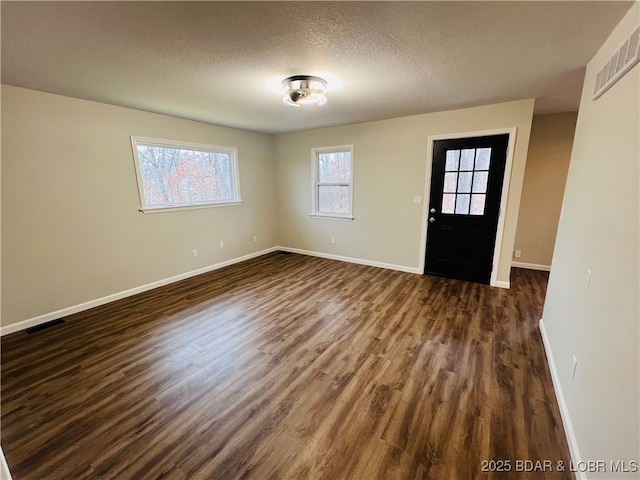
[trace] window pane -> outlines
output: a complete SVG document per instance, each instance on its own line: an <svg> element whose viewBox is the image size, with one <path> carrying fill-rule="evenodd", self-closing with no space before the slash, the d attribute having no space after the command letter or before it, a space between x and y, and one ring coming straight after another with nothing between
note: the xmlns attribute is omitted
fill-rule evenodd
<svg viewBox="0 0 640 480"><path fill-rule="evenodd" d="M476 163L475 170L489 170L490 159L491 153L491 148L481 148L477 150L476 159Z"/></svg>
<svg viewBox="0 0 640 480"><path fill-rule="evenodd" d="M350 151L343 151L339 152L317 153L318 165L319 183L350 183L351 173L351 155Z"/></svg>
<svg viewBox="0 0 640 480"><path fill-rule="evenodd" d="M446 152L446 160L445 171L457 171L458 169L459 158L460 150L450 150Z"/></svg>
<svg viewBox="0 0 640 480"><path fill-rule="evenodd" d="M454 212L456 195L454 194L443 194L442 202L442 206L441 213L453 214Z"/></svg>
<svg viewBox="0 0 640 480"><path fill-rule="evenodd" d="M145 207L174 206L231 201L237 200L237 190L233 173L234 165L233 154L229 152L219 152L144 144L136 144Z"/></svg>
<svg viewBox="0 0 640 480"><path fill-rule="evenodd" d="M473 194L471 197L471 202L470 215L483 215L484 213L486 195L482 194Z"/></svg>
<svg viewBox="0 0 640 480"><path fill-rule="evenodd" d="M349 187L343 186L318 186L318 212L321 213L344 214L349 214Z"/></svg>
<svg viewBox="0 0 640 480"><path fill-rule="evenodd" d="M444 183L443 192L448 192L455 193L457 188L457 180L458 174L455 172L445 172Z"/></svg>
<svg viewBox="0 0 640 480"><path fill-rule="evenodd" d="M469 171L474 169L474 161L475 149L464 149L461 154L460 167L460 171Z"/></svg>
<svg viewBox="0 0 640 480"><path fill-rule="evenodd" d="M458 194L457 197L455 212L457 214L469 214L470 194Z"/></svg>
<svg viewBox="0 0 640 480"><path fill-rule="evenodd" d="M474 174L473 183L473 193L486 193L487 189L488 172L480 172L476 171Z"/></svg>
<svg viewBox="0 0 640 480"><path fill-rule="evenodd" d="M466 193L471 192L472 172L461 172L459 175L458 189L457 191L462 193Z"/></svg>

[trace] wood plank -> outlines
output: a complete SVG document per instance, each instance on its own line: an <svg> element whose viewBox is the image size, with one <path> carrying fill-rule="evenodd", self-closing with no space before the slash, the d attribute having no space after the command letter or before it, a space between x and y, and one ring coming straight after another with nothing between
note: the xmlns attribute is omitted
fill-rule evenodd
<svg viewBox="0 0 640 480"><path fill-rule="evenodd" d="M570 460L537 323L541 315L546 287L547 273L513 269L511 290L291 254L273 253L70 316L65 323L31 334L19 332L2 338L2 447L15 480L52 478L105 479L434 479L507 478L498 472L482 472L482 460ZM510 471L508 478L571 478L570 472L532 473Z"/></svg>

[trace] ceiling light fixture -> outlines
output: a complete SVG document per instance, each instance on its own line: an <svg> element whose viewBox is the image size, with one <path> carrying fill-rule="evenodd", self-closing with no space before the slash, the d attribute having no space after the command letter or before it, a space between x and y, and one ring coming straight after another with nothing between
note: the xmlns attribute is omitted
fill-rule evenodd
<svg viewBox="0 0 640 480"><path fill-rule="evenodd" d="M283 98L284 103L288 105L298 107L302 104L312 104L323 105L326 101L325 93L327 89L327 84L325 80L319 77L304 75L296 75L284 79L281 84L285 94Z"/></svg>

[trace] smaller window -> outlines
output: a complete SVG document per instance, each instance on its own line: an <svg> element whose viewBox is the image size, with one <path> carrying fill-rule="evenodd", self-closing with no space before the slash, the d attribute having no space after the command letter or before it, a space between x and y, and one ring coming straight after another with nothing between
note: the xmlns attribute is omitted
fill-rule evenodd
<svg viewBox="0 0 640 480"><path fill-rule="evenodd" d="M352 178L353 166L353 146L338 146L334 147L316 148L312 149L313 172L313 207L312 216L352 219L353 203Z"/></svg>
<svg viewBox="0 0 640 480"><path fill-rule="evenodd" d="M237 152L235 148L206 145L137 137L131 136L141 208L142 212L153 212L215 206L234 205L241 203L237 167Z"/></svg>

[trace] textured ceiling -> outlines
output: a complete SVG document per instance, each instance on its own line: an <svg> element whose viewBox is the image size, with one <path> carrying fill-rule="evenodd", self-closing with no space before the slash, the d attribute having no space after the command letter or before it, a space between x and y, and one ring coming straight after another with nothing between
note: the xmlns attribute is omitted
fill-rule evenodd
<svg viewBox="0 0 640 480"><path fill-rule="evenodd" d="M632 2L399 2L84 2L3 2L1 8L2 83L246 129L271 133L361 122L536 97L536 114L577 110L585 66L627 10ZM284 105L277 87L283 78L295 74L319 75L330 81L327 105L295 108Z"/></svg>

